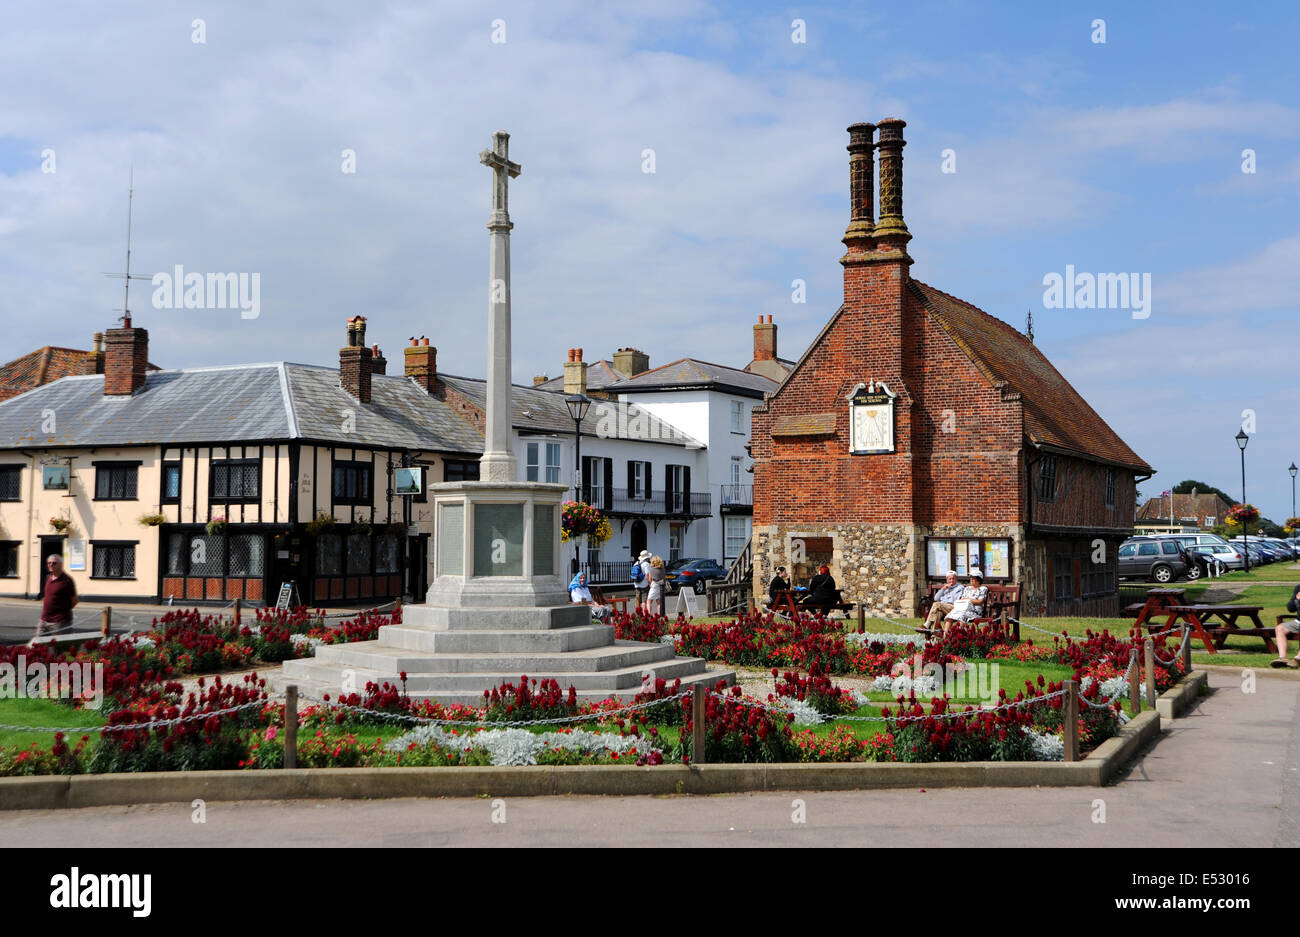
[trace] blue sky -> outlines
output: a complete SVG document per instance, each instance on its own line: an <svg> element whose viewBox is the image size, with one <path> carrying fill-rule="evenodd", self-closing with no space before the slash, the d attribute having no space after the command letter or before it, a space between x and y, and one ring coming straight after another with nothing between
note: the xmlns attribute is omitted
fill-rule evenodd
<svg viewBox="0 0 1300 937"><path fill-rule="evenodd" d="M590 360L634 344L660 364L686 354L743 366L757 315L774 315L783 356L797 357L838 305L847 199L846 125L893 115L908 120L903 200L916 276L1020 326L1032 307L1039 346L1159 475L1141 486L1149 496L1188 476L1239 491L1236 433L1246 409L1256 414L1248 461L1250 499L1279 521L1290 513L1289 462L1300 459L1300 229L1300 119L1297 4L942 3L819 5L691 2L602 5L558 1L544 4L218 4L205 11L142 2L11 9L0 42L0 300L6 323L0 359L49 343L83 346L116 316L121 284L100 274L122 267L126 174L136 166L136 271L260 272L263 310L252 322L229 310L154 310L145 287L132 300L155 361L167 367L268 359L333 362L348 316L361 313L397 368L408 335L429 335L446 371L483 374L489 175L476 159L495 128L507 129L524 173L512 188L516 380L559 372L567 348L581 344ZM1044 309L1042 277L1065 270L1151 273L1152 315L1138 321L1125 311ZM793 279L807 281L807 303L791 303ZM342 149L356 150L357 172L341 173ZM193 43L193 17L203 16L207 41ZM791 42L793 19L805 21L807 42ZM43 149L54 149L57 171L41 172ZM1256 173L1242 173L1242 150L1255 151ZM656 173L641 172L644 149L655 150ZM955 151L956 173L941 172L943 150ZM506 42L491 42L494 19L505 20ZM1106 43L1092 42L1097 18L1105 19Z"/></svg>

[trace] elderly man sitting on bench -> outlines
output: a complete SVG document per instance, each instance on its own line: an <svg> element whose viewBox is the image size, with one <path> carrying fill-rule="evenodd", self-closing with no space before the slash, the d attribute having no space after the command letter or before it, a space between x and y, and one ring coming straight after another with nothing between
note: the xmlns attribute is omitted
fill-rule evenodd
<svg viewBox="0 0 1300 937"><path fill-rule="evenodd" d="M937 592L926 619L924 627L928 630L934 630L939 624L953 609L954 605L961 597L964 587L958 583L956 573L950 570L946 576L944 587Z"/></svg>
<svg viewBox="0 0 1300 937"><path fill-rule="evenodd" d="M970 569L968 584L943 620L943 628L945 635L953 622L967 623L982 616L989 591L983 583L982 572L978 569Z"/></svg>

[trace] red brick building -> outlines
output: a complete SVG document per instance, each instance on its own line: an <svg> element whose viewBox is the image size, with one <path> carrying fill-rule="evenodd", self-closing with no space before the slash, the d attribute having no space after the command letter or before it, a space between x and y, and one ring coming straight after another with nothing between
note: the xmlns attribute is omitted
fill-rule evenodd
<svg viewBox="0 0 1300 937"><path fill-rule="evenodd" d="M939 581L950 567L963 577L973 565L983 568L987 582L1022 583L1024 614L1114 615L1119 611L1115 557L1119 543L1132 532L1137 482L1153 473L1023 334L1000 320L910 276L909 233L902 215L903 120L886 119L877 126L861 123L849 128L851 219L844 238L844 302L775 392L753 414L755 592L762 594L777 564L791 567L797 582L826 562L848 599L891 614L916 615L928 581ZM879 149L879 221L873 220L873 149Z"/></svg>

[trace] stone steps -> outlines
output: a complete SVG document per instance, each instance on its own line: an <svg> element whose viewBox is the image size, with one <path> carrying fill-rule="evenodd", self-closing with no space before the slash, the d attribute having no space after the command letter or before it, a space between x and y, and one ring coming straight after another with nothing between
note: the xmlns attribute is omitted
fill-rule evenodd
<svg viewBox="0 0 1300 937"><path fill-rule="evenodd" d="M439 654L484 652L497 653L568 652L612 645L615 641L613 628L603 625L585 625L547 630L520 630L438 631L404 625L383 626L379 630L379 641L383 646Z"/></svg>
<svg viewBox="0 0 1300 937"><path fill-rule="evenodd" d="M565 692L572 686L585 702L613 697L629 702L641 689L644 674L670 681L680 678L686 687L696 683L735 682L734 672L723 670L709 671L703 659L677 656L673 645L616 640L613 627L592 622L586 606L570 605L539 607L452 607L427 605L405 607L402 624L382 626L375 641L317 646L314 658L287 661L269 681L278 688L295 683L309 698L363 691L368 682L401 686L400 674L406 673L405 690L413 698L480 706L485 693L505 683L516 684L521 674L535 680L554 679Z"/></svg>
<svg viewBox="0 0 1300 937"><path fill-rule="evenodd" d="M425 605L410 605L403 608L403 625L424 630L445 631L467 630L477 632L492 630L545 630L583 626L591 623L589 610L583 605L567 605L540 607L518 607L514 606L450 608Z"/></svg>
<svg viewBox="0 0 1300 937"><path fill-rule="evenodd" d="M517 684L520 674L502 673L450 674L414 681L409 673L406 689L410 698L417 700L436 700L444 704L483 705L483 693L506 683ZM528 673L529 680L555 679L565 693L573 686L580 701L593 702L613 698L629 703L641 690L645 668L631 667L598 675L567 673ZM344 691L340 685L338 668L312 666L306 661L291 662L304 665L268 678L277 691L289 684L296 684L305 697L319 699L328 693L334 700ZM719 680L734 684L734 672L706 668L699 658L679 658L663 666L654 668L655 676L668 680L669 684L680 677L682 690L688 690L698 682L711 686ZM358 668L354 673L359 693L369 681L400 685L400 681L378 671L368 671ZM437 684L417 687L412 682ZM677 670L694 671L682 673Z"/></svg>
<svg viewBox="0 0 1300 937"><path fill-rule="evenodd" d="M340 668L366 668L396 674L406 672L409 677L419 674L504 672L516 674L539 672L574 673L587 672L594 673L636 666L649 666L675 658L674 649L671 645L616 641L607 646L568 651L482 652L462 652L443 654L386 646L377 641L320 646L316 650L315 663ZM286 660L285 667L297 662Z"/></svg>

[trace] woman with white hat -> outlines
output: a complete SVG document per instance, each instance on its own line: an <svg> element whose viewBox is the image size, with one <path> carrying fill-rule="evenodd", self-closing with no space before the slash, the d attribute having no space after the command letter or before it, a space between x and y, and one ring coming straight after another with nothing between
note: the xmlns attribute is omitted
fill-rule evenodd
<svg viewBox="0 0 1300 937"><path fill-rule="evenodd" d="M984 584L981 569L971 568L969 575L969 581L951 610L944 619L943 628L945 635L953 621L966 623L982 616L989 591Z"/></svg>
<svg viewBox="0 0 1300 937"><path fill-rule="evenodd" d="M634 560L632 565L631 574L636 596L636 608L649 615L648 601L647 597L650 587L650 580L649 576L651 553L644 548Z"/></svg>

